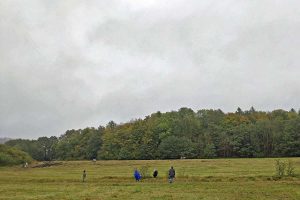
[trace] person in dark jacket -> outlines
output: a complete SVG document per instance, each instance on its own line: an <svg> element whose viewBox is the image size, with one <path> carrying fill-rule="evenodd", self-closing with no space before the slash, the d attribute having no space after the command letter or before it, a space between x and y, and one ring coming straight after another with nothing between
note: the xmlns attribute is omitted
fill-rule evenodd
<svg viewBox="0 0 300 200"><path fill-rule="evenodd" d="M169 183L172 183L174 178L175 178L175 171L172 165L171 168L169 170Z"/></svg>
<svg viewBox="0 0 300 200"><path fill-rule="evenodd" d="M85 169L83 172L83 174L82 179L83 177L82 181L85 182L86 176L87 176L86 171Z"/></svg>
<svg viewBox="0 0 300 200"><path fill-rule="evenodd" d="M140 181L141 180L141 176L138 170L136 168L134 171L134 177L136 181Z"/></svg>
<svg viewBox="0 0 300 200"><path fill-rule="evenodd" d="M158 175L158 173L157 169L154 169L153 174L153 176L155 179Z"/></svg>

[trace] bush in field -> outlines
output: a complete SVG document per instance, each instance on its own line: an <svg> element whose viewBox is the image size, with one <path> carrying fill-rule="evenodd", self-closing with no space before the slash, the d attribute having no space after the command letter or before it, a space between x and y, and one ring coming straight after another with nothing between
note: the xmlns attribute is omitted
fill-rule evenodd
<svg viewBox="0 0 300 200"><path fill-rule="evenodd" d="M276 176L279 177L283 177L284 175L285 170L286 166L285 162L278 160L276 160L275 166L276 172Z"/></svg>
<svg viewBox="0 0 300 200"><path fill-rule="evenodd" d="M295 174L295 168L292 161L290 160L289 159L287 166L286 173L287 171L287 176L294 176Z"/></svg>
<svg viewBox="0 0 300 200"><path fill-rule="evenodd" d="M0 166L4 166L13 165L22 164L26 162L30 163L32 160L32 158L26 153L17 149L1 144L0 145Z"/></svg>
<svg viewBox="0 0 300 200"><path fill-rule="evenodd" d="M277 177L281 178L286 175L289 176L294 176L295 174L294 169L295 171L295 169L291 160L290 159L287 163L284 161L276 160L275 166L276 174Z"/></svg>
<svg viewBox="0 0 300 200"><path fill-rule="evenodd" d="M143 165L145 166L141 166L140 171L141 175L143 179L148 178L152 177L151 176L149 168L151 168L147 165Z"/></svg>

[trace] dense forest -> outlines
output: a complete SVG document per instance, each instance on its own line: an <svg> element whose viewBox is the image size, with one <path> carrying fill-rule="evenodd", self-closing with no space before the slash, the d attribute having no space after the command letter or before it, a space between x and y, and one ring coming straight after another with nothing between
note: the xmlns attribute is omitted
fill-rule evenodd
<svg viewBox="0 0 300 200"><path fill-rule="evenodd" d="M177 159L182 157L189 158L244 157L285 157L300 156L300 113L292 109L289 111L279 110L275 110L271 112L257 111L252 106L250 110L244 111L239 108L235 113L225 113L221 110L200 110L196 112L188 108L182 108L177 111L163 113L159 112L154 113L142 119L133 120L127 123L117 124L112 120L105 126L94 127L76 130L69 130L59 137L41 137L36 140L27 140L21 139L6 141L6 145L14 147L26 152L36 160L63 160L100 159Z"/></svg>

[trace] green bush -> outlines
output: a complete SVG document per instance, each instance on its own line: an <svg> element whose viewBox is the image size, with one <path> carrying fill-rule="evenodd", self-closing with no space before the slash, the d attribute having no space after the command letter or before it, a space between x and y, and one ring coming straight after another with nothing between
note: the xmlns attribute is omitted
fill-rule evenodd
<svg viewBox="0 0 300 200"><path fill-rule="evenodd" d="M295 176L295 168L292 161L290 159L287 164L287 169L286 170L287 176Z"/></svg>
<svg viewBox="0 0 300 200"><path fill-rule="evenodd" d="M147 165L143 165L145 166L141 166L140 171L141 175L143 179L148 178L150 178L151 177L149 168L151 168Z"/></svg>
<svg viewBox="0 0 300 200"><path fill-rule="evenodd" d="M286 175L287 176L294 176L295 174L295 169L291 160L290 159L287 163L284 161L276 160L275 164L276 176L279 178L281 178Z"/></svg>
<svg viewBox="0 0 300 200"><path fill-rule="evenodd" d="M278 160L276 160L275 166L276 172L276 176L279 177L283 177L284 175L285 170L286 166L285 162Z"/></svg>
<svg viewBox="0 0 300 200"><path fill-rule="evenodd" d="M32 161L32 158L26 153L17 149L1 144L0 145L0 166L5 166L22 164L26 162L29 163Z"/></svg>

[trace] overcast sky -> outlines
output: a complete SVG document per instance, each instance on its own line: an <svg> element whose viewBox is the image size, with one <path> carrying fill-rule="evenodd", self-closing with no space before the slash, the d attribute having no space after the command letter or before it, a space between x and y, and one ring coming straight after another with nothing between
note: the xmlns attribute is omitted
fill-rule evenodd
<svg viewBox="0 0 300 200"><path fill-rule="evenodd" d="M217 1L203 0L157 0L107 1L49 0L0 0L0 137L25 138L36 138L40 136L59 136L69 129L83 128L91 126L105 125L108 121L125 122L135 118L141 118L154 112L177 110L181 107L189 107L195 110L206 108L221 109L226 112L233 112L239 106L244 110L253 106L258 110L264 110L300 108L300 0L227 0Z"/></svg>

